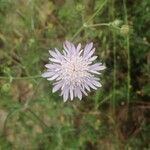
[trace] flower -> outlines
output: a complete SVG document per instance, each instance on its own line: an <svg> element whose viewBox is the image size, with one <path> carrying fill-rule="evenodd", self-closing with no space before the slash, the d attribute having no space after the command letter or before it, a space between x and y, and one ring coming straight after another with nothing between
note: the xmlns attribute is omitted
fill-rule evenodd
<svg viewBox="0 0 150 150"><path fill-rule="evenodd" d="M105 69L106 67L100 63L93 63L97 58L98 57L94 55L95 49L94 47L93 49L93 43L90 43L85 46L84 49L81 49L81 44L79 43L76 48L72 42L66 41L63 46L64 49L62 53L57 49L55 47L55 51L51 51L51 49L49 52L51 56L49 59L51 63L44 65L47 69L47 71L41 75L43 76L41 77L47 78L47 80L54 80L52 92L57 92L55 91L61 90L61 94L63 97L64 102L65 102L70 98L72 101L74 97L78 97L81 101L83 94L87 96L87 90L89 93L92 89L96 90L97 88L102 86L97 75L101 74L100 71Z"/></svg>

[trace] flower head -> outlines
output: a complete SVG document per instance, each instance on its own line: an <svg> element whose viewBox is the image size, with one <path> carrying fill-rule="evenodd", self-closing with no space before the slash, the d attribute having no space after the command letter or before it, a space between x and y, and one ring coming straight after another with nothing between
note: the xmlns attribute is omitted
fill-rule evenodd
<svg viewBox="0 0 150 150"><path fill-rule="evenodd" d="M55 51L49 51L49 52L51 56L50 59L49 57L50 63L45 65L47 69L47 71L41 75L46 78L48 79L46 80L54 80L53 86L53 90L51 91L55 92L59 90L61 90L61 95L63 96L64 102L68 100L69 99L73 100L74 97L78 97L81 101L83 94L87 96L87 91L90 92L92 88L93 89L95 90L99 87L101 87L101 84L97 75L101 74L100 71L105 69L106 67L100 63L93 63L97 58L98 57L94 55L95 49L94 47L93 49L93 43L90 43L85 46L84 49L81 49L81 44L78 44L76 48L75 45L70 42L66 41L63 45L64 49L61 54L55 47Z"/></svg>

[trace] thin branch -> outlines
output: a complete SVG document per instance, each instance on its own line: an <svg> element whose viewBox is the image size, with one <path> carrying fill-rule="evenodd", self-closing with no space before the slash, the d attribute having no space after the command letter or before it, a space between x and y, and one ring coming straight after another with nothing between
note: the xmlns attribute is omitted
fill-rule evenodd
<svg viewBox="0 0 150 150"><path fill-rule="evenodd" d="M101 6L100 4L100 6L95 12L87 21L85 24L87 24L100 12L107 2L107 0L105 0L102 4ZM72 38L72 42L78 34L84 29L84 25L82 25L77 31Z"/></svg>
<svg viewBox="0 0 150 150"><path fill-rule="evenodd" d="M11 80L15 79L16 80L26 79L30 79L41 78L41 75L34 75L36 76L32 76L18 77L14 77L10 76L8 77L4 76L0 76L0 79L8 80L12 79Z"/></svg>

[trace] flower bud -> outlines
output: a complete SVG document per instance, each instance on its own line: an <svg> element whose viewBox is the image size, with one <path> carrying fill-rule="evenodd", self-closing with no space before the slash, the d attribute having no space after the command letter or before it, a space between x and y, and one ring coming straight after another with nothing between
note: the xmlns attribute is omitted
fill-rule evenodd
<svg viewBox="0 0 150 150"><path fill-rule="evenodd" d="M130 31L130 29L129 25L122 25L122 27L120 29L120 33L123 35L128 35Z"/></svg>

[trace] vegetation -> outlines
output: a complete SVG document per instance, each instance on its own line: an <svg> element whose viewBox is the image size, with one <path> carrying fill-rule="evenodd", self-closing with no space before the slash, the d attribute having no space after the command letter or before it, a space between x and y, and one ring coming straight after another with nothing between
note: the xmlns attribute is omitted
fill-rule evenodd
<svg viewBox="0 0 150 150"><path fill-rule="evenodd" d="M150 150L150 124L149 126L150 92L149 78L150 70L150 27L150 0L50 0L0 0L0 150L64 150L146 150ZM92 40L96 49L96 53L99 57L99 60L106 64L107 68L100 78L104 87L90 93L88 97L84 97L82 101L78 100L63 102L62 98L57 94L52 93L52 87L51 83L42 78L40 74L44 72L44 66L47 62L48 58L48 50L57 47L62 50L62 44L66 39L75 43L83 42L83 45Z"/></svg>

